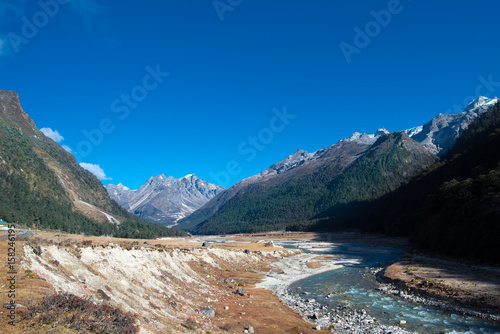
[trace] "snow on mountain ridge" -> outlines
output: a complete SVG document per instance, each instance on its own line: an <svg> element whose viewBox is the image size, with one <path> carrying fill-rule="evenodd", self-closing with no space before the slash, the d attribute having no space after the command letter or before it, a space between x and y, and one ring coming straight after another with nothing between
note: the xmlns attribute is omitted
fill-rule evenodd
<svg viewBox="0 0 500 334"><path fill-rule="evenodd" d="M498 97L492 99L482 96L480 96L469 103L463 112L458 114L439 114L429 122L420 127L413 128L406 131L409 136L423 146L430 152L438 156L442 154L455 143L456 140L470 124L481 115L486 112L489 108L499 101Z"/></svg>
<svg viewBox="0 0 500 334"><path fill-rule="evenodd" d="M378 128L375 134L369 134L357 132L355 132L348 138L343 140L345 140L353 142L357 142L367 144L373 144L380 136L385 134L389 134L389 131L385 128Z"/></svg>
<svg viewBox="0 0 500 334"><path fill-rule="evenodd" d="M161 174L150 178L138 189L133 191L120 184L118 185L108 184L106 187L110 196L126 209L130 212L146 220L165 223L174 223L178 220L188 215L200 207L222 190L223 188L200 179L194 174L189 174L179 179Z"/></svg>

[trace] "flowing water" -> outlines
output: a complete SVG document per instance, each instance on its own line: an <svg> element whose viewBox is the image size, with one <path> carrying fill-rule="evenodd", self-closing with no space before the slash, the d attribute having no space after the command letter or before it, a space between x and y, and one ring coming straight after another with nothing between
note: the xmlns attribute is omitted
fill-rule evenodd
<svg viewBox="0 0 500 334"><path fill-rule="evenodd" d="M391 296L377 290L378 286L373 274L373 270L395 260L403 255L401 249L391 248L380 248L354 243L346 243L342 244L334 244L328 251L308 248L303 250L310 253L333 254L341 256L345 259L359 259L361 263L340 269L312 276L296 282L289 287L291 291L299 291L309 293L308 298L314 298L323 305L333 308L343 305L350 305L356 308L364 309L372 316L376 317L381 324L388 325L396 325L401 320L405 320L408 324L401 326L408 330L425 333L500 333L500 322L496 322L463 315L406 301L396 296Z"/></svg>

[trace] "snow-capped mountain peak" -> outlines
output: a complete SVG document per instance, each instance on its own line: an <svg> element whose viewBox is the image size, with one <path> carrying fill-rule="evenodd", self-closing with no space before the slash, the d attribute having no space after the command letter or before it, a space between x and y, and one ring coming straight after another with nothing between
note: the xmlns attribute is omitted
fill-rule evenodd
<svg viewBox="0 0 500 334"><path fill-rule="evenodd" d="M410 137L412 137L419 133L423 130L423 126L418 126L416 127L415 127L405 130L406 134Z"/></svg>
<svg viewBox="0 0 500 334"><path fill-rule="evenodd" d="M384 128L380 128L376 131L375 136L376 137L386 134L389 134L389 132L386 128L382 127Z"/></svg>
<svg viewBox="0 0 500 334"><path fill-rule="evenodd" d="M447 149L453 145L457 139L469 125L473 121L488 110L492 106L498 102L498 98L491 99L483 96L480 96L470 102L462 113L456 114L445 114L441 113L425 125L406 130L406 133L413 139L418 142L433 154L438 155L445 153Z"/></svg>
<svg viewBox="0 0 500 334"><path fill-rule="evenodd" d="M130 190L129 188L125 186L121 183L120 182L117 186L117 188L124 190Z"/></svg>
<svg viewBox="0 0 500 334"><path fill-rule="evenodd" d="M477 108L486 110L487 109L498 101L498 97L497 99L496 97L491 99L483 96L479 96L479 97L471 101L467 106L464 111L464 113L473 110Z"/></svg>
<svg viewBox="0 0 500 334"><path fill-rule="evenodd" d="M194 174L189 174L179 179L169 176L168 178L164 173L150 178L138 189L133 191L121 184L117 185L109 184L106 187L112 199L116 200L119 204L130 212L146 220L168 224L172 224L188 215L200 207L224 189L200 179Z"/></svg>
<svg viewBox="0 0 500 334"><path fill-rule="evenodd" d="M369 134L357 132L354 132L349 138L345 139L352 142L357 142L365 144L373 144L380 136L385 134L389 134L389 131L385 128L378 128L375 134Z"/></svg>

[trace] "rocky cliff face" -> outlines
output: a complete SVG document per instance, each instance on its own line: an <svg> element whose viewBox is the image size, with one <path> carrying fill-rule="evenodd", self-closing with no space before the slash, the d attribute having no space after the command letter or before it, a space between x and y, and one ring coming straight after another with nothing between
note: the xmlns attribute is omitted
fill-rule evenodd
<svg viewBox="0 0 500 334"><path fill-rule="evenodd" d="M173 224L178 220L187 216L203 205L224 189L220 186L214 185L200 179L195 174L189 174L182 178L178 179L163 174L152 177L137 190L131 190L121 184L117 185L110 184L106 186L109 194L116 201L124 208L130 212L145 220L167 224Z"/></svg>

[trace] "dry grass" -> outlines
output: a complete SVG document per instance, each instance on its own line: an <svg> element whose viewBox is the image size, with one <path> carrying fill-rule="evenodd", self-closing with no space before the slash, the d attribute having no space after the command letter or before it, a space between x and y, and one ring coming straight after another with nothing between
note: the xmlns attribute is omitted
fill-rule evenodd
<svg viewBox="0 0 500 334"><path fill-rule="evenodd" d="M307 262L306 264L308 268L312 269L316 269L321 268L324 264L322 262L316 261L310 261L312 262Z"/></svg>
<svg viewBox="0 0 500 334"><path fill-rule="evenodd" d="M384 273L384 277L400 285L441 298L450 299L460 303L475 306L493 308L491 309L500 310L500 269L470 266L451 262L445 263L414 261L407 261L403 262L398 262L388 267Z"/></svg>

